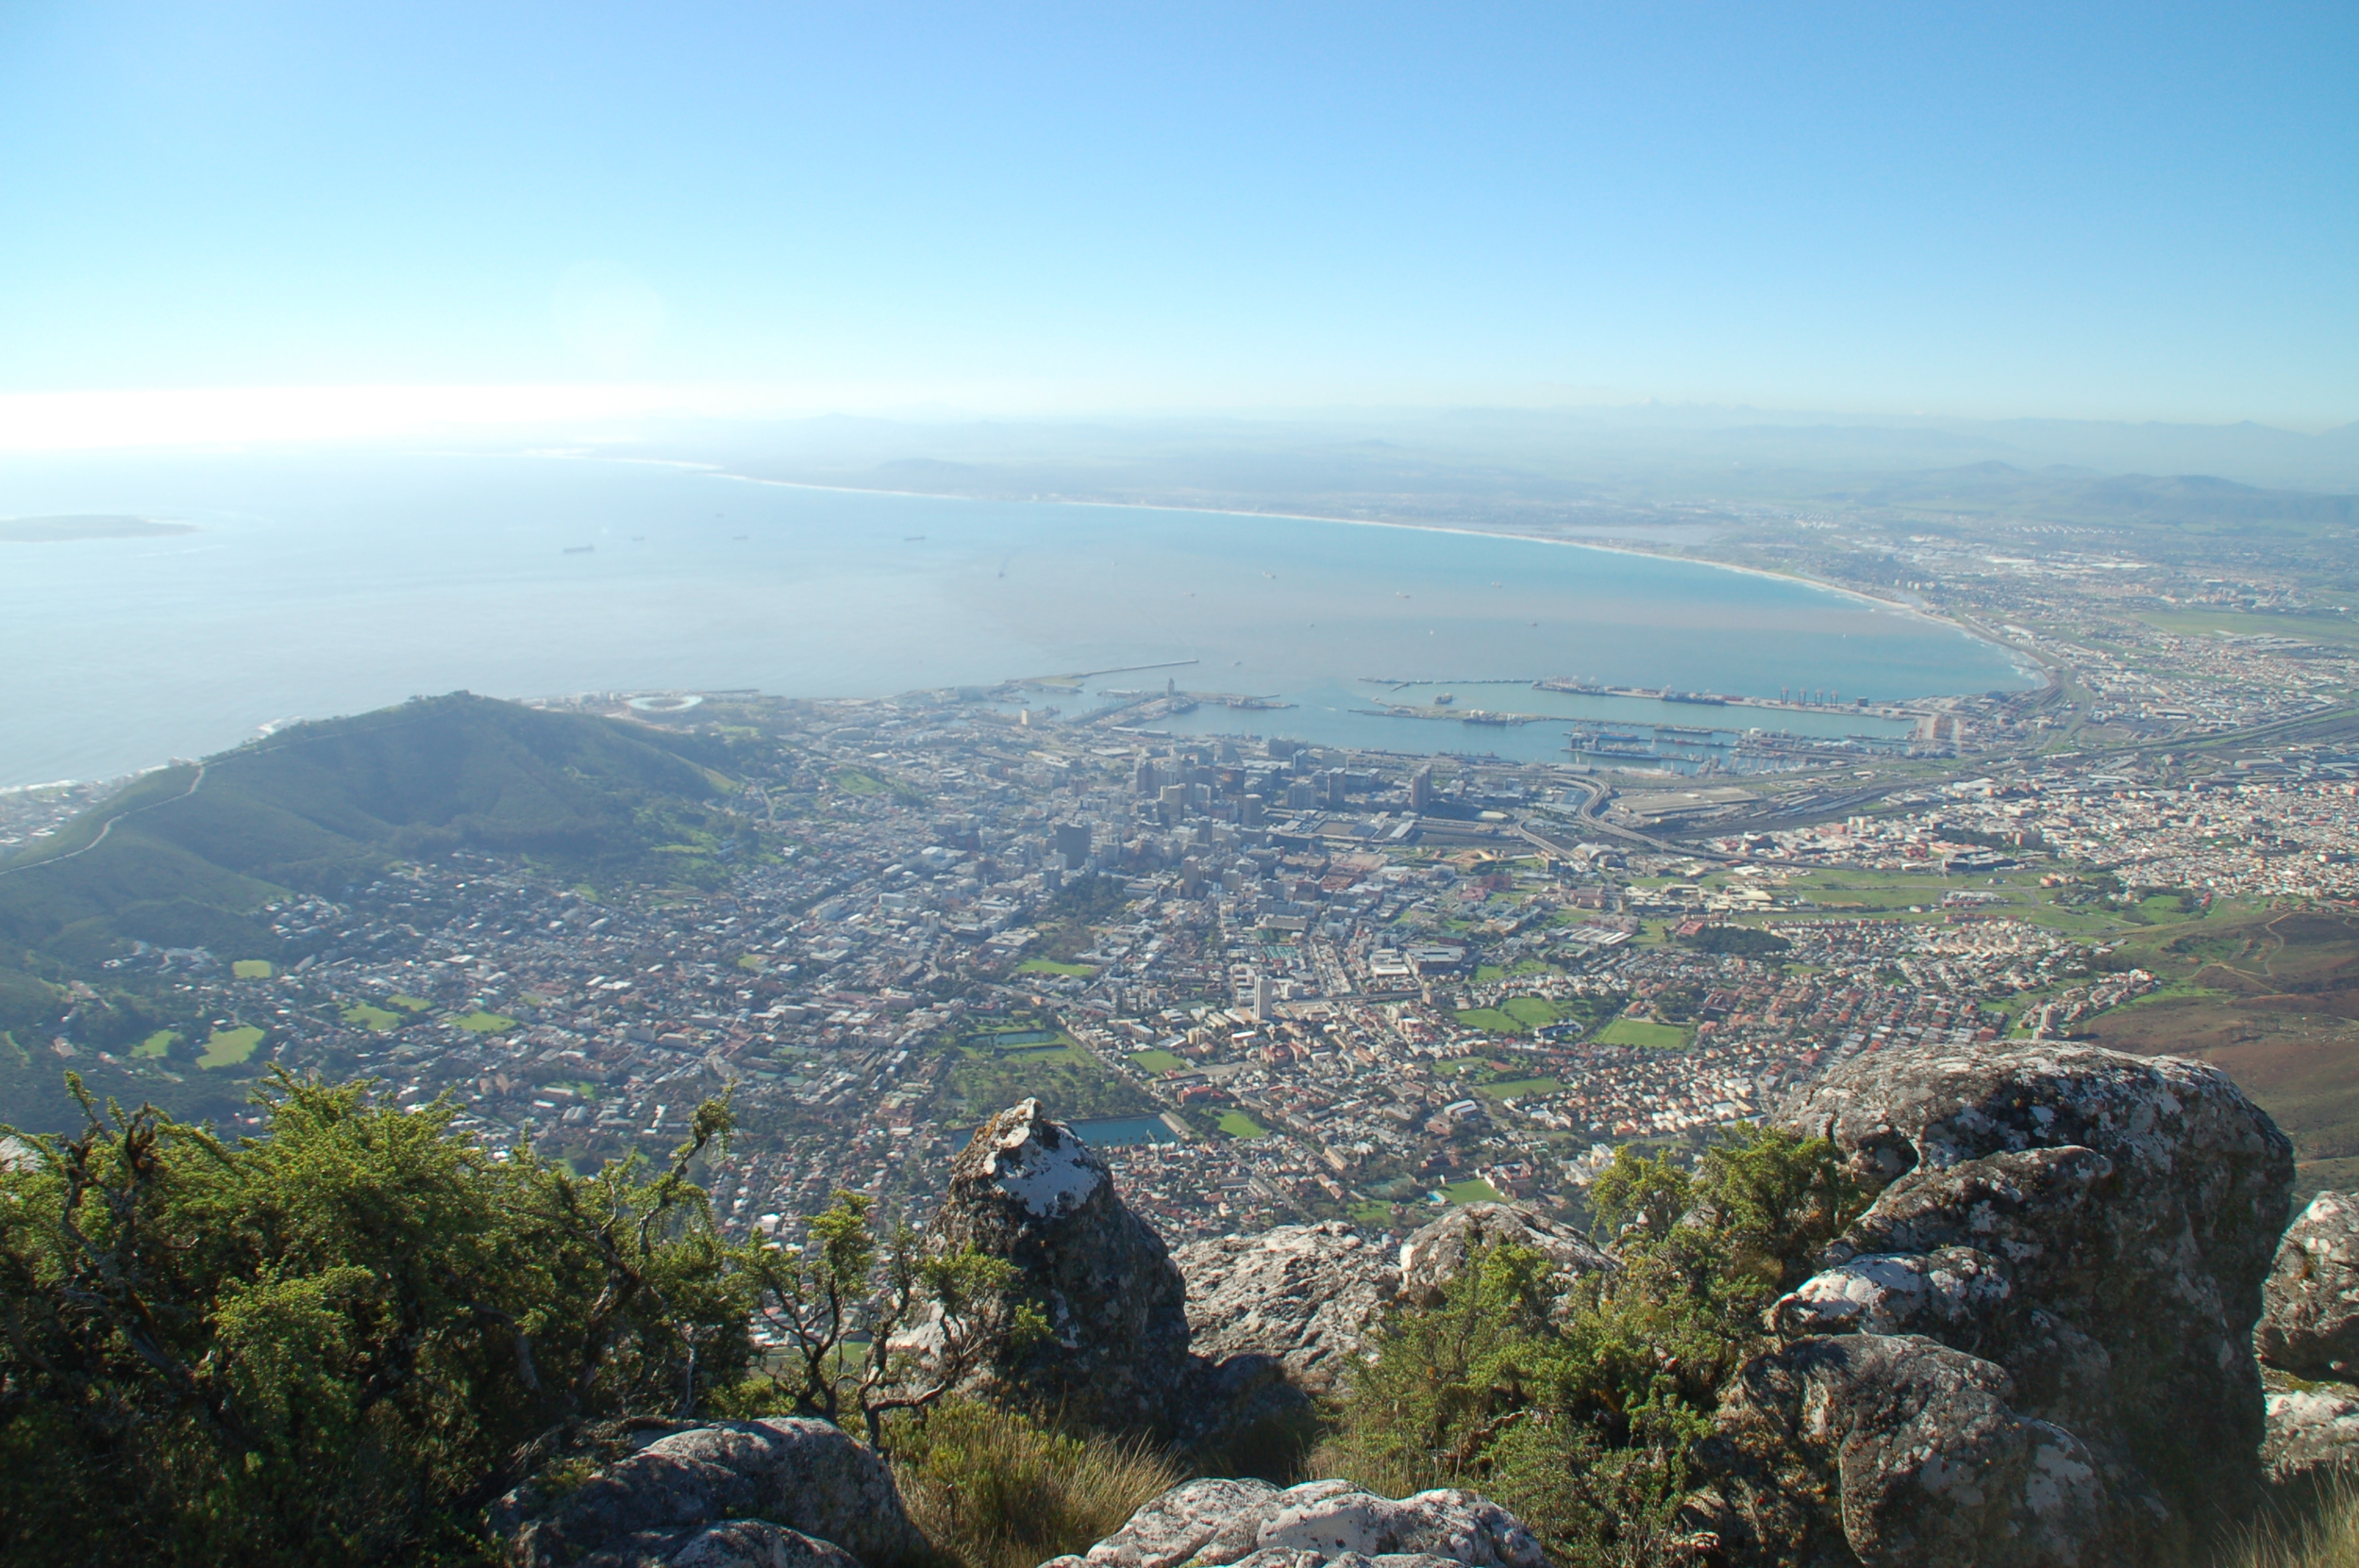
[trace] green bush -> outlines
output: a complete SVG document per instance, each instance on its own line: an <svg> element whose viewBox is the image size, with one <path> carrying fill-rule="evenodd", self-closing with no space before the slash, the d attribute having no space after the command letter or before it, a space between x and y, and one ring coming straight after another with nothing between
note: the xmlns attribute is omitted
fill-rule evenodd
<svg viewBox="0 0 2359 1568"><path fill-rule="evenodd" d="M0 1557L11 1561L149 1559L167 1563L476 1560L475 1511L516 1478L514 1457L534 1440L623 1412L694 1410L707 1389L740 1381L749 1361L749 1281L732 1269L689 1163L730 1127L726 1105L708 1101L668 1170L653 1176L637 1160L585 1179L523 1147L498 1159L452 1130L448 1102L407 1110L373 1100L363 1086L322 1087L280 1075L263 1095L267 1135L231 1143L156 1111L90 1104L78 1136L27 1138L33 1155L0 1172Z"/></svg>
<svg viewBox="0 0 2359 1568"><path fill-rule="evenodd" d="M1345 1398L1335 1436L1312 1456L1309 1467L1395 1496L1438 1485L1476 1489L1519 1514L1562 1563L1638 1565L1664 1560L1674 1510L1687 1485L1690 1446L1705 1433L1721 1386L1762 1341L1761 1312L1858 1213L1864 1202L1828 1142L1744 1127L1705 1154L1694 1175L1625 1147L1591 1190L1600 1227L1616 1234L1618 1268L1565 1281L1541 1252L1510 1244L1475 1252L1434 1308L1396 1313L1381 1330L1376 1358Z"/></svg>

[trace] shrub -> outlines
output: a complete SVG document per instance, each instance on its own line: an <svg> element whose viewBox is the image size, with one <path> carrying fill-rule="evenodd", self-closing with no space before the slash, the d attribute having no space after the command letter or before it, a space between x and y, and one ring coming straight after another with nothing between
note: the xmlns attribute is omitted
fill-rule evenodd
<svg viewBox="0 0 2359 1568"><path fill-rule="evenodd" d="M1014 1265L968 1246L929 1254L913 1226L897 1224L881 1243L871 1227L872 1198L840 1190L829 1210L808 1218L809 1246L745 1249L733 1259L754 1286L759 1311L785 1339L790 1359L783 1372L771 1375L778 1394L798 1411L838 1423L846 1410L859 1414L871 1445L884 1449L886 1419L895 1412L923 1410L967 1378L990 1343L1029 1344L1048 1333L1039 1309L1013 1295L1019 1277ZM930 1308L928 1354L913 1354L906 1338ZM866 1352L855 1358L856 1334L866 1337Z"/></svg>
<svg viewBox="0 0 2359 1568"><path fill-rule="evenodd" d="M1591 1189L1600 1227L1617 1235L1618 1269L1565 1281L1542 1253L1512 1244L1475 1251L1434 1308L1396 1313L1381 1329L1375 1359L1346 1396L1336 1435L1311 1457L1312 1473L1340 1475L1390 1496L1441 1485L1479 1490L1522 1516L1560 1562L1619 1567L1665 1560L1673 1513L1687 1487L1689 1447L1708 1431L1720 1387L1762 1340L1761 1312L1860 1211L1863 1200L1828 1142L1740 1126L1689 1173L1625 1147Z"/></svg>
<svg viewBox="0 0 2359 1568"><path fill-rule="evenodd" d="M474 1560L473 1512L507 1484L510 1457L544 1435L626 1411L692 1411L708 1388L740 1379L750 1356L745 1283L733 1276L689 1164L730 1127L726 1104L708 1101L667 1171L652 1176L636 1160L586 1180L520 1146L500 1160L451 1130L454 1104L406 1109L372 1100L364 1086L322 1087L279 1075L261 1097L268 1135L231 1143L156 1111L91 1104L80 1135L25 1139L33 1153L0 1171L0 1551L7 1560L152 1558L176 1563Z"/></svg>

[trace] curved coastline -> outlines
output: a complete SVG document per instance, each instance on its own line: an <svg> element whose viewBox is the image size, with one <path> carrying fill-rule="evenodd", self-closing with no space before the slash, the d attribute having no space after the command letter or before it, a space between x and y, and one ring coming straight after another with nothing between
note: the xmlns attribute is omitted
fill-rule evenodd
<svg viewBox="0 0 2359 1568"><path fill-rule="evenodd" d="M1959 620L1860 590L1790 573L1690 556L1678 556L1620 544L1610 544L1444 525L1339 517L1309 513L1247 511L1142 502L1120 502L1062 499L1003 503L979 496L778 479L742 474L719 466L680 460L644 459L595 459L664 463L739 482L823 492L988 504L1015 504L1143 510L1251 520L1302 521L1501 540L1681 563L1797 585L1858 601L1877 609L1901 614L1932 626L1944 627L2006 655L2010 664L2029 680L2033 674L2023 666L2024 652Z"/></svg>

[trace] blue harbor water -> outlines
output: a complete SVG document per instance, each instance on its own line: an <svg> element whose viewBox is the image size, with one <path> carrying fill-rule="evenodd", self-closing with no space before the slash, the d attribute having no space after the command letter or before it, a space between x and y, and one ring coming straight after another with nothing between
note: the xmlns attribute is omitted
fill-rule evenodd
<svg viewBox="0 0 2359 1568"><path fill-rule="evenodd" d="M1085 1142L1103 1147L1176 1143L1179 1139L1159 1117L1128 1117L1079 1121L1069 1124Z"/></svg>
<svg viewBox="0 0 2359 1568"><path fill-rule="evenodd" d="M2027 685L2005 652L1941 622L1795 581L1646 556L1499 537L1269 517L831 492L764 482L708 469L565 456L388 455L365 459L227 453L0 461L0 515L129 514L193 525L183 536L0 544L0 785L109 776L238 743L273 723L365 710L416 694L463 689L498 696L754 688L787 695L852 697L1096 671L1076 690L1028 689L1023 701L1064 719L1163 688L1263 702L1259 709L1210 701L1152 725L1168 733L1237 733L1393 750L1565 757L1569 724L1758 725L1802 733L1874 733L1875 723L1848 714L1701 709L1530 691L1540 678L1776 698L1783 688L1881 700ZM1560 715L1560 722L1494 726L1386 716L1380 701L1417 702L1446 690L1466 706Z"/></svg>

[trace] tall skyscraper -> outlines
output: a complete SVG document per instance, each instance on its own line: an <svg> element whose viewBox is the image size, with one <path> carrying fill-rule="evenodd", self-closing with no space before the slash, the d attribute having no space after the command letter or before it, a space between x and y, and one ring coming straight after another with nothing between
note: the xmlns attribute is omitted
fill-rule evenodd
<svg viewBox="0 0 2359 1568"><path fill-rule="evenodd" d="M1088 859L1091 850L1091 829L1086 823L1061 823L1054 827L1053 843L1056 852L1063 856L1067 869L1079 870Z"/></svg>
<svg viewBox="0 0 2359 1568"><path fill-rule="evenodd" d="M1413 811L1422 814L1430 809L1432 791L1432 770L1430 764L1420 766L1413 773L1410 782L1410 807Z"/></svg>

